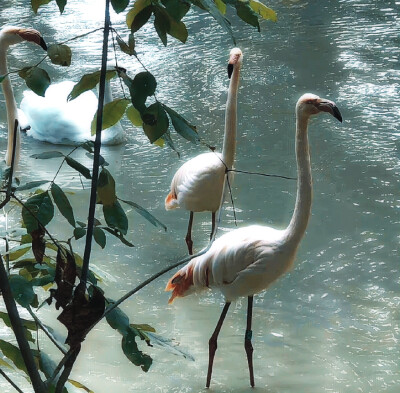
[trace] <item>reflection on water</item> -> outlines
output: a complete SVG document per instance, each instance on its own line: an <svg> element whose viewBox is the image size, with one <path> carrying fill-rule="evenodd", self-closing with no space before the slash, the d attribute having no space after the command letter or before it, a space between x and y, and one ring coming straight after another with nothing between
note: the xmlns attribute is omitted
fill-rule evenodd
<svg viewBox="0 0 400 393"><path fill-rule="evenodd" d="M398 66L400 26L397 1L343 0L324 2L274 0L268 4L280 14L278 24L262 23L261 35L238 21L234 23L238 44L245 53L239 97L237 169L294 175L294 103L303 92L310 91L336 101L345 119L342 126L322 117L313 121L310 130L314 184L313 215L293 271L268 291L255 297L254 334L256 385L259 392L397 392L400 381L398 362L400 305L398 250L399 237L399 175L400 71ZM154 363L147 375L129 364L118 349L119 337L104 324L87 338L79 364L71 377L85 383L97 393L118 390L122 392L203 392L207 363L208 339L220 314L222 299L220 294L209 292L177 301L168 307L164 277L143 290L123 307L134 322L151 324L163 335L174 338L197 359L194 363L153 348L144 349L154 357ZM129 140L125 146L103 148L103 153L116 177L120 196L143 205L168 226L167 234L155 229L132 211L127 212L133 227L128 236L136 246L132 251L109 237L107 254L95 246L93 260L99 273L106 276L105 286L109 296L116 298L163 267L185 255L184 235L188 217L185 211L164 212L163 201L173 174L183 161L204 150L174 136L182 160L172 151L150 146L140 131L125 124ZM137 52L159 83L158 97L197 125L200 133L210 144L221 148L227 81L225 65L232 44L210 17L202 19L199 12L192 12L186 17L191 35L186 46L171 40L166 50L158 41L153 27L149 26L137 36ZM289 181L256 178L237 174L233 190L238 224L261 223L282 227L288 222L294 205L295 184ZM54 14L55 4L47 7L36 17L22 5L30 2L2 1L0 12L1 24L35 25L51 43L97 28L102 19L97 0L69 2L64 15ZM238 300L228 315L222 331L214 369L212 392L250 392L243 342L246 302ZM53 79L69 78L76 80L81 73L96 69L100 62L101 33L71 42L75 58L69 70L48 69ZM21 178L53 178L47 162L34 160L28 156L54 147L24 138ZM65 169L58 182L75 194L71 199L81 220L88 214L81 200L89 194L74 172ZM195 218L203 223L194 227L195 244L205 246L210 228L208 213ZM18 68L26 58L39 55L31 47L21 46L12 50L10 65ZM121 56L119 62L132 75L142 68L129 58ZM233 212L227 208L223 215L222 231L234 228ZM53 229L59 236L70 231L62 218ZM89 164L90 159L80 152L77 158ZM116 27L124 23L122 16L114 17ZM21 98L23 88L20 84L16 89L17 100ZM5 147L5 135L1 133L0 144ZM1 110L0 121L5 124L5 114ZM56 147L68 153L69 147ZM10 389L1 381L2 389Z"/></svg>

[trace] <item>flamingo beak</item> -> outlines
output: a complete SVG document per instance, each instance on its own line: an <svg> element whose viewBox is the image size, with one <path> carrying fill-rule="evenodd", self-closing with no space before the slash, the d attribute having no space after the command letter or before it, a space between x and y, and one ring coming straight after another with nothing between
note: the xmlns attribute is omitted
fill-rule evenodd
<svg viewBox="0 0 400 393"><path fill-rule="evenodd" d="M47 46L42 36L37 30L28 28L26 29L19 29L16 33L23 39L29 42L32 42L40 46L43 50L47 51Z"/></svg>
<svg viewBox="0 0 400 393"><path fill-rule="evenodd" d="M342 122L342 116L339 110L334 102L327 100L322 100L316 105L319 110L322 111L329 113L334 117L341 122Z"/></svg>
<svg viewBox="0 0 400 393"><path fill-rule="evenodd" d="M229 63L227 68L228 74L228 78L230 79L232 75L234 67L232 63Z"/></svg>

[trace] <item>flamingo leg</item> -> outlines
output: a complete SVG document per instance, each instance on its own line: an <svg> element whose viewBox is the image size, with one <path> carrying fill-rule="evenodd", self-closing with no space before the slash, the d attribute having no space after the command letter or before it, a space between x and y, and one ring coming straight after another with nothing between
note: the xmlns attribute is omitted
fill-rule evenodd
<svg viewBox="0 0 400 393"><path fill-rule="evenodd" d="M212 227L210 236L210 240L211 240L215 229L216 215L216 213L214 212L212 212Z"/></svg>
<svg viewBox="0 0 400 393"><path fill-rule="evenodd" d="M215 329L209 341L209 360L207 377L206 388L209 388L211 380L212 370L214 358L217 348L217 339L223 323L229 308L231 304L230 302L226 302L224 307Z"/></svg>
<svg viewBox="0 0 400 393"><path fill-rule="evenodd" d="M253 363L253 347L251 342L252 334L251 326L252 322L253 297L254 296L249 296L248 299L247 322L244 345L247 357L250 377L250 383L251 387L255 386L254 380Z"/></svg>
<svg viewBox="0 0 400 393"><path fill-rule="evenodd" d="M191 236L193 221L194 216L194 212L190 210L190 214L186 238L185 238L188 249L189 255L192 255L193 253L193 242Z"/></svg>

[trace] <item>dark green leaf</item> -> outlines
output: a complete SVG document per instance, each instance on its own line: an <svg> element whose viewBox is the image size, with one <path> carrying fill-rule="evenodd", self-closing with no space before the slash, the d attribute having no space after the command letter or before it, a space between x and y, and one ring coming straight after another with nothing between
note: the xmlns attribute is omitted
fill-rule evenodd
<svg viewBox="0 0 400 393"><path fill-rule="evenodd" d="M64 154L58 151L48 151L37 154L35 154L31 155L32 158L39 159L49 159L53 158L64 157Z"/></svg>
<svg viewBox="0 0 400 393"><path fill-rule="evenodd" d="M102 126L101 129L102 130L106 129L116 124L121 119L125 112L126 108L130 100L122 98L123 99L116 99L104 105L103 112ZM91 126L91 135L95 135L96 131L97 121L97 111L92 121Z"/></svg>
<svg viewBox="0 0 400 393"><path fill-rule="evenodd" d="M103 227L103 229L119 239L120 239L121 242L129 247L134 247L134 245L126 239L125 239L121 233L116 230L113 229L108 227Z"/></svg>
<svg viewBox="0 0 400 393"><path fill-rule="evenodd" d="M93 153L94 152L93 148L94 150L94 142L92 141L87 141L85 142L81 145L79 146L81 147L90 153Z"/></svg>
<svg viewBox="0 0 400 393"><path fill-rule="evenodd" d="M26 367L23 358L21 354L21 352L18 347L8 342L1 339L0 340L0 349L4 355L6 357L12 361L17 368L27 373Z"/></svg>
<svg viewBox="0 0 400 393"><path fill-rule="evenodd" d="M142 118L144 123L143 128L146 135L149 139L151 143L155 142L158 139L168 130L169 122L168 118L162 104L156 102L147 108L142 114Z"/></svg>
<svg viewBox="0 0 400 393"><path fill-rule="evenodd" d="M47 51L47 52L49 56L52 63L56 65L65 66L70 66L71 64L72 53L70 47L64 44L55 44L50 46L49 47Z"/></svg>
<svg viewBox="0 0 400 393"><path fill-rule="evenodd" d="M60 212L67 220L74 228L75 226L75 220L73 210L71 205L67 197L63 191L57 184L53 183L51 187L51 193L53 197L54 201L58 208Z"/></svg>
<svg viewBox="0 0 400 393"><path fill-rule="evenodd" d="M130 201L119 199L123 202L134 208L135 210L147 220L155 226L157 227L158 226L162 228L166 231L167 231L167 227L161 222L157 219L149 212L145 209L139 205L131 201Z"/></svg>
<svg viewBox="0 0 400 393"><path fill-rule="evenodd" d="M107 225L112 228L119 230L122 234L126 235L128 228L128 220L126 215L124 211L118 201L115 201L113 205L103 205L103 212Z"/></svg>
<svg viewBox="0 0 400 393"><path fill-rule="evenodd" d="M8 255L8 257L9 261L13 261L18 259L26 253L31 249L31 244L22 244L18 246L11 249L11 250L4 254L2 255Z"/></svg>
<svg viewBox="0 0 400 393"><path fill-rule="evenodd" d="M99 155L99 165L102 166L109 166L109 163L105 160L103 156ZM94 155L91 153L87 152L86 155L86 156L92 160L94 160Z"/></svg>
<svg viewBox="0 0 400 393"><path fill-rule="evenodd" d="M61 15L62 14L66 5L67 1L68 0L56 0L56 2L60 11Z"/></svg>
<svg viewBox="0 0 400 393"><path fill-rule="evenodd" d="M28 320L23 318L21 318L22 325L27 329L36 331L37 327L36 323L32 320ZM2 312L0 310L0 317L8 327L11 327L11 322L9 318L8 313Z"/></svg>
<svg viewBox="0 0 400 393"><path fill-rule="evenodd" d="M120 48L123 52L131 56L135 54L135 43L134 34L130 32L128 40L128 44L123 41L119 36L116 37Z"/></svg>
<svg viewBox="0 0 400 393"><path fill-rule="evenodd" d="M84 75L80 80L74 87L68 96L68 101L72 100L76 98L81 94L96 87L100 80L100 76L101 72L97 71L92 73ZM116 76L116 70L111 70L106 72L106 79L109 80Z"/></svg>
<svg viewBox="0 0 400 393"><path fill-rule="evenodd" d="M111 3L113 8L116 13L119 13L125 10L129 3L129 0L111 0Z"/></svg>
<svg viewBox="0 0 400 393"><path fill-rule="evenodd" d="M131 362L137 366L141 366L142 370L146 372L148 371L152 363L152 358L146 354L145 354L138 349L137 344L135 340L137 336L132 328L129 328L128 334L125 334L122 340L122 348L125 355Z"/></svg>
<svg viewBox="0 0 400 393"><path fill-rule="evenodd" d="M131 29L132 33L136 32L147 23L153 12L153 6L148 6L140 11L135 17L131 25Z"/></svg>
<svg viewBox="0 0 400 393"><path fill-rule="evenodd" d="M51 0L31 0L31 4L32 8L35 13L36 14L40 6L48 4Z"/></svg>
<svg viewBox="0 0 400 393"><path fill-rule="evenodd" d="M86 235L86 229L82 228L78 228L80 227L74 229L74 236L77 241L79 239Z"/></svg>
<svg viewBox="0 0 400 393"><path fill-rule="evenodd" d="M39 228L38 221L44 227L50 222L54 215L54 207L48 192L38 194L34 195L27 200L24 205L22 211L22 217L28 233L30 233Z"/></svg>
<svg viewBox="0 0 400 393"><path fill-rule="evenodd" d="M199 143L200 139L197 133L196 127L192 125L185 119L180 115L172 109L165 105L162 105L167 112L170 118L171 118L172 124L177 133L186 139L193 143Z"/></svg>
<svg viewBox="0 0 400 393"><path fill-rule="evenodd" d="M164 46L167 46L167 32L170 28L168 16L163 13L161 7L155 7L154 14L155 12L154 26L158 35Z"/></svg>
<svg viewBox="0 0 400 393"><path fill-rule="evenodd" d="M39 180L35 181L32 181L25 184L16 188L17 191L29 190L30 189L38 187L49 182L51 182L47 180Z"/></svg>
<svg viewBox="0 0 400 393"><path fill-rule="evenodd" d="M47 72L41 68L35 67L28 67L19 71L19 76L24 79L28 87L38 95L40 96L44 96L46 90L51 83L50 78Z"/></svg>
<svg viewBox="0 0 400 393"><path fill-rule="evenodd" d="M116 307L110 312L106 315L106 319L108 323L112 328L116 330L122 335L123 335L127 334L129 327L129 319L127 315L118 307Z"/></svg>
<svg viewBox="0 0 400 393"><path fill-rule="evenodd" d="M178 22L186 15L190 8L190 3L184 0L162 0L162 4L165 6L168 13L172 18Z"/></svg>
<svg viewBox="0 0 400 393"><path fill-rule="evenodd" d="M139 13L150 6L151 4L151 0L136 0L132 8L127 14L126 18L126 22L129 28L132 29L132 25ZM149 16L150 17L151 13Z"/></svg>
<svg viewBox="0 0 400 393"><path fill-rule="evenodd" d="M141 113L146 109L145 104L148 96L152 96L155 92L157 83L154 77L151 73L147 72L141 72L136 75L132 81L130 88L131 99L134 107Z"/></svg>
<svg viewBox="0 0 400 393"><path fill-rule="evenodd" d="M37 277L31 280L31 285L34 286L44 286L50 283L54 282L54 275L50 275L49 274L39 277Z"/></svg>
<svg viewBox="0 0 400 393"><path fill-rule="evenodd" d="M106 237L104 232L101 228L97 227L95 227L93 231L93 235L96 242L102 249L104 249L106 245Z"/></svg>
<svg viewBox="0 0 400 393"><path fill-rule="evenodd" d="M31 282L24 277L20 275L9 275L9 281L12 292L14 298L20 305L24 307L28 307L34 300L35 296L32 286Z"/></svg>
<svg viewBox="0 0 400 393"><path fill-rule="evenodd" d="M68 156L67 155L66 160L67 164L71 167L76 170L80 173L87 179L91 179L91 177L90 170L86 167L84 166L80 163Z"/></svg>
<svg viewBox="0 0 400 393"><path fill-rule="evenodd" d="M235 5L237 11L237 15L244 21L249 24L255 27L260 31L260 28L257 14L253 11L248 2L241 1L237 1Z"/></svg>

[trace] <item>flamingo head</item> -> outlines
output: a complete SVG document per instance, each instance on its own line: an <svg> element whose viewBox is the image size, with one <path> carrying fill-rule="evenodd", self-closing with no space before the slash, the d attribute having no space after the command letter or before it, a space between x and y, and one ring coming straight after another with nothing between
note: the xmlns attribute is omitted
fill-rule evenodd
<svg viewBox="0 0 400 393"><path fill-rule="evenodd" d="M47 51L47 46L41 34L37 30L30 28L23 28L12 26L7 26L0 30L0 40L7 46L13 45L25 41L32 42L40 46Z"/></svg>
<svg viewBox="0 0 400 393"><path fill-rule="evenodd" d="M230 55L228 65L228 77L231 78L231 76L235 68L236 68L240 69L242 62L243 57L242 52L239 48L234 48L230 51Z"/></svg>
<svg viewBox="0 0 400 393"><path fill-rule="evenodd" d="M308 116L315 115L321 112L325 112L329 113L342 123L342 118L341 114L339 110L334 102L320 97L311 93L307 93L300 97L297 103L297 109L298 113L302 113L303 115Z"/></svg>

